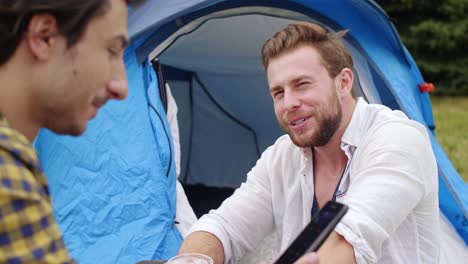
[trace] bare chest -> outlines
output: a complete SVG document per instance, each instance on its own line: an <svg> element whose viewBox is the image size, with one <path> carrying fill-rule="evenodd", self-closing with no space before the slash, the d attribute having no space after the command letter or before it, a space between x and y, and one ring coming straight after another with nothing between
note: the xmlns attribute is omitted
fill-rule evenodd
<svg viewBox="0 0 468 264"><path fill-rule="evenodd" d="M333 168L329 169L325 168L321 168L317 166L319 168L314 168L313 174L314 180L314 188L315 198L320 208L324 205L327 201L332 200L336 192L342 176L344 168L340 166L340 168Z"/></svg>

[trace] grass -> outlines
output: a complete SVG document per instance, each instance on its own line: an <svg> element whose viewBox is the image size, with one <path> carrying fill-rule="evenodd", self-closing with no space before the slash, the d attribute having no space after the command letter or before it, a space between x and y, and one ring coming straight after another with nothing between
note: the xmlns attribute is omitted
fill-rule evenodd
<svg viewBox="0 0 468 264"><path fill-rule="evenodd" d="M454 166L459 173L468 184L468 97L431 97L436 128L436 138L443 148Z"/></svg>

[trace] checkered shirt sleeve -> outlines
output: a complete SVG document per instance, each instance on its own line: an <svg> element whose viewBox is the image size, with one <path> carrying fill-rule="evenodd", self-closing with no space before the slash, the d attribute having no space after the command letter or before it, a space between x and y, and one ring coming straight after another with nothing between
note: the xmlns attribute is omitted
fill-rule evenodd
<svg viewBox="0 0 468 264"><path fill-rule="evenodd" d="M60 231L53 216L50 197L48 192L46 179L39 165L36 153L30 144L23 136L11 129L0 126L0 263L73 263L64 245Z"/></svg>

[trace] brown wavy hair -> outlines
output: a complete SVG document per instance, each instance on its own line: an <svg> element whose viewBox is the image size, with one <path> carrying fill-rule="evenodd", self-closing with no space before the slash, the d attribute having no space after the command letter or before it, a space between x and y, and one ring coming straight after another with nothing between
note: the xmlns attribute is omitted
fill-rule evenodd
<svg viewBox="0 0 468 264"><path fill-rule="evenodd" d="M346 35L347 30L340 31L335 33L331 33L321 26L313 23L300 21L290 24L285 28L266 41L262 48L262 59L265 70L267 70L270 60L279 56L287 52L295 49L303 45L310 46L316 49L321 56L324 67L328 70L330 77L334 78L340 73L343 68L353 69L353 61L348 49L343 45L342 38Z"/></svg>

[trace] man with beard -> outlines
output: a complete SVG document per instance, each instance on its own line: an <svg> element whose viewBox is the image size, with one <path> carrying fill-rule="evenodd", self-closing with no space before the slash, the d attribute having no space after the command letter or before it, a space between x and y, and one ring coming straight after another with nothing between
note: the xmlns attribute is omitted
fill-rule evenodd
<svg viewBox="0 0 468 264"><path fill-rule="evenodd" d="M236 263L247 250L252 250L263 238L274 230L278 233L281 253L289 246L311 219L311 215L331 199L349 205L349 210L317 253L320 263L437 263L439 256L439 220L437 167L426 129L420 124L407 118L401 111L393 111L385 106L369 104L362 99L353 97L352 88L354 79L352 58L341 40L346 32L330 33L317 24L298 22L290 25L276 34L263 45L262 56L277 119L283 130L288 134L281 137L263 153L256 165L248 174L247 181L217 209L202 217L183 244L179 253L196 252L210 255L216 263ZM308 259L302 258L297 263L313 263Z"/></svg>
<svg viewBox="0 0 468 264"><path fill-rule="evenodd" d="M63 243L62 236L53 216L50 196L47 181L39 163L37 155L31 144L40 129L45 127L59 134L80 135L85 131L88 121L94 117L99 109L110 99L123 100L127 95L127 83L123 58L123 51L128 42L127 23L127 5L142 1L130 0L44 0L40 1L26 0L0 0L0 179L0 263L66 263L71 262L68 252Z"/></svg>

